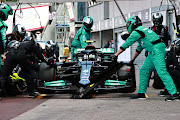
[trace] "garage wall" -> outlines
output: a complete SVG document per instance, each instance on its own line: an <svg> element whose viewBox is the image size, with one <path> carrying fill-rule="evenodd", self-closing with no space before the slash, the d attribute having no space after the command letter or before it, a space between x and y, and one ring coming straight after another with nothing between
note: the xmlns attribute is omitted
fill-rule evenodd
<svg viewBox="0 0 180 120"><path fill-rule="evenodd" d="M103 35L102 33L103 39L102 37L103 44L103 48L105 44L106 45L107 42L113 39L113 30L107 30L103 31Z"/></svg>
<svg viewBox="0 0 180 120"><path fill-rule="evenodd" d="M159 9L159 7L162 0L143 0L127 1L123 0L125 1L117 1L123 13L125 14L137 11L140 11L146 9L155 7L155 9L156 7L158 11ZM94 17L94 21L104 20L104 3L96 5L95 6L89 7L89 17L90 15L93 19ZM109 2L109 18L112 18L117 16L121 16L121 15L115 3L116 2ZM166 7L167 9L166 3L167 4L166 0L163 0L161 8L162 8ZM179 4L180 6L180 1L176 0L177 7Z"/></svg>
<svg viewBox="0 0 180 120"><path fill-rule="evenodd" d="M142 10L153 7L158 7L158 10L160 5L160 4L162 0L142 0L138 1L136 0L134 1L118 1L118 3L123 13L125 14L133 12ZM110 2L109 5L109 14L110 18L118 16L122 16L121 15L115 3L116 2ZM166 3L166 0L164 0L162 4L163 5L167 4Z"/></svg>
<svg viewBox="0 0 180 120"><path fill-rule="evenodd" d="M99 36L99 32L93 32L92 35L92 40L95 40L97 42L93 43L91 44L93 45L97 48L100 48L101 43L100 40Z"/></svg>
<svg viewBox="0 0 180 120"><path fill-rule="evenodd" d="M104 4L100 4L92 7L89 7L89 16L91 16L93 18L94 22L102 20L104 20Z"/></svg>

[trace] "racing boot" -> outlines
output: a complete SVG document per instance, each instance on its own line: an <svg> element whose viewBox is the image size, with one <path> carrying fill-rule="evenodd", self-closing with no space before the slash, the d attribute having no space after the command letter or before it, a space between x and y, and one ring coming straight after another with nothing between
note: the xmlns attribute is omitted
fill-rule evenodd
<svg viewBox="0 0 180 120"><path fill-rule="evenodd" d="M176 93L174 94L169 97L164 100L166 101L180 101L180 97L179 93Z"/></svg>
<svg viewBox="0 0 180 120"><path fill-rule="evenodd" d="M165 97L163 96L170 95L168 91L167 90L166 88L164 91L160 91L158 94L158 96Z"/></svg>
<svg viewBox="0 0 180 120"><path fill-rule="evenodd" d="M134 99L145 100L147 99L145 95L145 93L139 93L131 97L130 98L130 99Z"/></svg>
<svg viewBox="0 0 180 120"><path fill-rule="evenodd" d="M28 78L26 81L27 83L27 89L29 96L27 97L36 98L38 95L34 92L34 88L33 84L34 86L33 80Z"/></svg>
<svg viewBox="0 0 180 120"><path fill-rule="evenodd" d="M28 92L29 96L27 97L34 98L38 97L38 96L33 90L33 88L29 88L28 86Z"/></svg>

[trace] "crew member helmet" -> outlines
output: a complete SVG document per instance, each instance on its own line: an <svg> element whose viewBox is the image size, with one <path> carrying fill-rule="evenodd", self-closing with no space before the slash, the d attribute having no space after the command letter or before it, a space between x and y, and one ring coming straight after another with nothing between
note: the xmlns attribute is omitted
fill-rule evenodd
<svg viewBox="0 0 180 120"><path fill-rule="evenodd" d="M137 16L133 16L131 17L127 20L126 25L127 28L129 33L132 33L133 30L139 26L143 26L142 25L141 19Z"/></svg>
<svg viewBox="0 0 180 120"><path fill-rule="evenodd" d="M33 41L35 42L33 38L31 37L27 37L23 39L22 42Z"/></svg>
<svg viewBox="0 0 180 120"><path fill-rule="evenodd" d="M89 16L85 16L87 17L84 17L83 21L83 25L88 29L92 27L93 25L93 19Z"/></svg>
<svg viewBox="0 0 180 120"><path fill-rule="evenodd" d="M9 49L13 47L15 48L19 47L20 44L21 43L15 40L13 40L9 42L7 46L8 50Z"/></svg>
<svg viewBox="0 0 180 120"><path fill-rule="evenodd" d="M42 47L41 46L38 42L34 41L35 40L31 37L25 37L22 42L33 42L37 48L41 51L42 51Z"/></svg>
<svg viewBox="0 0 180 120"><path fill-rule="evenodd" d="M56 43L54 41L50 40L49 39L46 43L45 48L46 52L53 52L54 51L56 47Z"/></svg>
<svg viewBox="0 0 180 120"><path fill-rule="evenodd" d="M8 19L8 15L12 15L13 14L13 10L8 4L0 3L0 19L4 21L6 21Z"/></svg>
<svg viewBox="0 0 180 120"><path fill-rule="evenodd" d="M180 55L180 39L179 38L175 40L174 40L172 44L171 45L171 51L175 51L176 53L176 55Z"/></svg>
<svg viewBox="0 0 180 120"><path fill-rule="evenodd" d="M152 16L152 20L155 26L161 25L163 21L163 15L160 13L154 13Z"/></svg>
<svg viewBox="0 0 180 120"><path fill-rule="evenodd" d="M15 35L16 39L17 39L21 41L24 37L25 37L26 33L26 31L25 27L19 24L18 24L14 26L12 33ZM20 39L21 39L21 40L20 40Z"/></svg>

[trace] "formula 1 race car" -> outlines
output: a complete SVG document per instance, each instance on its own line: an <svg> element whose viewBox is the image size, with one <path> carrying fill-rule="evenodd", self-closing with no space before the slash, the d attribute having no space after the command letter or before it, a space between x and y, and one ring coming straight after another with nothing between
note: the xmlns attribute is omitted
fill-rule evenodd
<svg viewBox="0 0 180 120"><path fill-rule="evenodd" d="M83 98L87 97L90 93L95 92L104 91L125 92L130 93L135 92L136 88L135 69L133 64L125 63L121 62L117 62L117 58L114 58L114 49L110 48L106 48L96 49L94 46L90 45L83 49L76 49L74 52L73 57L74 59L70 62L61 63L63 62L57 62L55 63L57 67L54 67L56 68L50 66L45 63L41 63L40 66L40 70L39 70L37 83L39 92L42 93L52 93L56 91L66 91L73 93L73 98Z"/></svg>

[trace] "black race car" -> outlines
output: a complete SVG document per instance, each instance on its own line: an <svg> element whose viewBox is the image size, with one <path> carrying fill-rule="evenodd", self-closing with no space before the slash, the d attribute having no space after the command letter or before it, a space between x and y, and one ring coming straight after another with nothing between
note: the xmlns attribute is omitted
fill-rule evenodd
<svg viewBox="0 0 180 120"><path fill-rule="evenodd" d="M37 83L39 92L44 93L52 93L56 91L66 91L73 93L73 98L82 98L86 97L91 94L90 93L94 92L105 91L123 92L131 93L135 91L136 90L136 86L135 71L134 64L125 63L121 62L117 62L117 58L114 58L114 49L110 48L106 48L96 49L94 46L90 45L83 49L78 49L74 51L73 57L74 59L69 62L61 63L63 62L57 62L55 63L56 67L54 67L50 66L45 63L41 63L40 65L40 69L38 73L38 78Z"/></svg>

